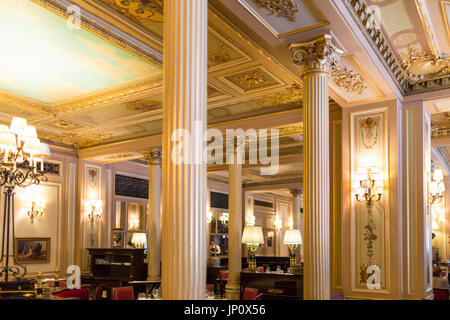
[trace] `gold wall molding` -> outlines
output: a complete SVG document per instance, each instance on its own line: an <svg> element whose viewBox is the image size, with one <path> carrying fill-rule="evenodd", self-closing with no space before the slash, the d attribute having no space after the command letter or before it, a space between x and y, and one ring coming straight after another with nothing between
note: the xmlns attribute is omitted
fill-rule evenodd
<svg viewBox="0 0 450 320"><path fill-rule="evenodd" d="M265 9L269 11L273 14L277 13L278 17L286 18L289 22L295 22L296 20L295 15L298 11L299 5L294 3L292 0L254 0L260 7Z"/></svg>

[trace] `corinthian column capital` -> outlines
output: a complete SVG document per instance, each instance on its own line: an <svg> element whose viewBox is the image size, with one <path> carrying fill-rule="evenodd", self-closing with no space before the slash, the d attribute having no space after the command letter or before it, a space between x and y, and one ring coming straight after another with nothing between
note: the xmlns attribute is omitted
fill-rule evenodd
<svg viewBox="0 0 450 320"><path fill-rule="evenodd" d="M291 189L290 192L294 198L295 197L300 196L303 192L303 190L301 189Z"/></svg>
<svg viewBox="0 0 450 320"><path fill-rule="evenodd" d="M160 149L152 149L154 150L146 151L142 152L145 160L147 161L149 166L161 166L162 158L162 150Z"/></svg>
<svg viewBox="0 0 450 320"><path fill-rule="evenodd" d="M294 63L303 66L303 74L311 72L330 72L331 67L339 65L340 55L344 52L332 44L332 35L326 34L318 38L309 42L291 44L289 47L292 53Z"/></svg>

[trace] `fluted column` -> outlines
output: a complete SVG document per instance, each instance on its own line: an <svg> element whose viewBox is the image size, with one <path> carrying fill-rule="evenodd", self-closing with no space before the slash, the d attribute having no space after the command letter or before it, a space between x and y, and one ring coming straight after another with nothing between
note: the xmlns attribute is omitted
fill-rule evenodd
<svg viewBox="0 0 450 320"><path fill-rule="evenodd" d="M225 298L231 300L240 300L240 274L242 266L242 247L241 243L242 225L242 164L239 164L237 160L228 166L229 178L229 202L228 243L228 262L229 278L225 290ZM236 158L241 156L240 152L244 152L238 148L235 154Z"/></svg>
<svg viewBox="0 0 450 320"><path fill-rule="evenodd" d="M302 228L300 212L301 206L301 196L302 190L300 189L294 189L290 191L293 197L293 228L296 229L300 230L301 232L302 237L304 237ZM302 249L303 245L301 245L297 247L296 252L296 264L300 264L301 260Z"/></svg>
<svg viewBox="0 0 450 320"><path fill-rule="evenodd" d="M148 230L148 244L147 249L148 275L147 280L161 280L161 181L162 177L161 162L161 149L155 149L143 153L145 159L148 163L149 169L149 205L147 226Z"/></svg>
<svg viewBox="0 0 450 320"><path fill-rule="evenodd" d="M205 226L206 212L206 166L201 159L205 146L203 135L206 130L207 52L207 0L164 0L164 102L163 125L163 204L162 227L162 299L175 300L183 299L192 300L205 299L206 275L206 230Z"/></svg>
<svg viewBox="0 0 450 320"><path fill-rule="evenodd" d="M302 66L302 75L304 95L303 103L304 121L304 264L304 298L308 300L330 300L330 264L329 231L329 201L329 107L328 84L331 67L337 64L342 51L338 49L332 44L330 35L325 35L311 42L291 45L290 48L293 54L294 63Z"/></svg>

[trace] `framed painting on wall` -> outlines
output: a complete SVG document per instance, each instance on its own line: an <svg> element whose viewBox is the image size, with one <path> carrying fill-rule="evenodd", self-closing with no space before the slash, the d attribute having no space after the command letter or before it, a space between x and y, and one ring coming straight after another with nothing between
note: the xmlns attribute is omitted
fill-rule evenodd
<svg viewBox="0 0 450 320"><path fill-rule="evenodd" d="M50 263L50 238L15 238L15 251L14 253L17 263L22 264L29 264Z"/></svg>

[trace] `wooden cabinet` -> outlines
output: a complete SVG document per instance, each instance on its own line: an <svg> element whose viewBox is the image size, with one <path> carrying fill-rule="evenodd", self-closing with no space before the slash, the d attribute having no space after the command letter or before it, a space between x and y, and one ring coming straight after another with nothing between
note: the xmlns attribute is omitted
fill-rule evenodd
<svg viewBox="0 0 450 320"><path fill-rule="evenodd" d="M114 248L110 249L88 249L91 259L91 270L92 278L97 279L111 280L130 281L145 280L144 253L144 249L129 249Z"/></svg>

